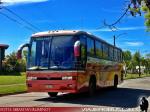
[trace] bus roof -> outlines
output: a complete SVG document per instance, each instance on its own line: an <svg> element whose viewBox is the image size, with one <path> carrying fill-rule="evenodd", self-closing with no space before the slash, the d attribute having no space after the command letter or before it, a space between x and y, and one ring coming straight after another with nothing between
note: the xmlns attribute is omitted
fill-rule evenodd
<svg viewBox="0 0 150 112"><path fill-rule="evenodd" d="M32 37L36 37L47 36L53 36L66 35L74 35L82 32L83 33L87 33L83 31L73 30L53 30L55 31L50 31L40 32L33 34Z"/></svg>
<svg viewBox="0 0 150 112"><path fill-rule="evenodd" d="M50 31L40 32L33 34L32 35L33 38L39 37L54 36L70 35L74 35L85 34L93 38L101 41L113 47L121 50L121 49L112 45L98 37L94 35L93 35L90 33L84 31L76 30L53 30L55 31Z"/></svg>

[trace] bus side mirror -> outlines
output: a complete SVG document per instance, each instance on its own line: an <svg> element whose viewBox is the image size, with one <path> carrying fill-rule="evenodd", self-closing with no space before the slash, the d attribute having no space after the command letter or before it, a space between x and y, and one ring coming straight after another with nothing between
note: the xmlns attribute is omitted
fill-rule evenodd
<svg viewBox="0 0 150 112"><path fill-rule="evenodd" d="M22 52L23 48L28 47L29 49L30 45L27 43L25 44L20 46L17 53L17 59L22 59Z"/></svg>
<svg viewBox="0 0 150 112"><path fill-rule="evenodd" d="M80 41L76 41L74 45L74 55L75 57L79 57L80 55Z"/></svg>

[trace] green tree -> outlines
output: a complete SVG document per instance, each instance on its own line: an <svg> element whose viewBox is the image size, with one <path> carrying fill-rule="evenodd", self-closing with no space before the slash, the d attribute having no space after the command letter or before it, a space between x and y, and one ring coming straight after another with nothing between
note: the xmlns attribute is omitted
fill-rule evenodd
<svg viewBox="0 0 150 112"><path fill-rule="evenodd" d="M141 75L141 55L139 51L137 51L136 53L135 51L135 55L134 53L132 61L134 67L135 69L137 65L138 67L139 78Z"/></svg>
<svg viewBox="0 0 150 112"><path fill-rule="evenodd" d="M131 52L127 50L128 51L123 51L123 56L126 67L125 66L125 71L127 74L127 69L132 69L130 68L131 66L130 67L131 63L132 56Z"/></svg>
<svg viewBox="0 0 150 112"><path fill-rule="evenodd" d="M148 54L146 54L145 59L143 63L146 68L146 71L145 69L146 73L150 73L150 53Z"/></svg>
<svg viewBox="0 0 150 112"><path fill-rule="evenodd" d="M132 56L131 52L127 50L128 51L124 51L123 53L124 59L124 61L131 61L132 57Z"/></svg>
<svg viewBox="0 0 150 112"><path fill-rule="evenodd" d="M150 1L148 0L130 0L132 5L129 5L130 12L132 16L136 16L137 14L141 15L141 11L142 11L146 14L144 16L145 18L145 26L147 26L147 31L150 31Z"/></svg>
<svg viewBox="0 0 150 112"><path fill-rule="evenodd" d="M9 72L22 72L26 70L26 60L24 58L20 60L17 59L16 54L17 53L13 52L8 55L6 57L3 63L3 65L4 71Z"/></svg>

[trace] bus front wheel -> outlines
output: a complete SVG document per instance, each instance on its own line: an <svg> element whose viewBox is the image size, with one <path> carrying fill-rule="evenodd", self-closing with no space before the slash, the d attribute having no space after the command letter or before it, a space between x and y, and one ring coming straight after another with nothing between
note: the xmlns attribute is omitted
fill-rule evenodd
<svg viewBox="0 0 150 112"><path fill-rule="evenodd" d="M59 92L48 92L48 95L51 97L56 97L58 93Z"/></svg>

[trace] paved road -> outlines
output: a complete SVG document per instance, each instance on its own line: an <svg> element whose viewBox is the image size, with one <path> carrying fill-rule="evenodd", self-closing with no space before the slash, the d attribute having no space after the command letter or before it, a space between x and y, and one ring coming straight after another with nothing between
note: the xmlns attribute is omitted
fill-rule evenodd
<svg viewBox="0 0 150 112"><path fill-rule="evenodd" d="M29 107L32 106L36 107L38 106L42 107L53 106L53 107L62 106L66 107L71 106L89 106L108 107L127 108L139 108L139 98L143 96L146 96L150 103L150 76L149 78L133 79L128 80L121 84L118 89L115 90L110 88L104 89L99 90L95 96L93 97L87 97L89 96L85 94L87 93L74 95L72 94L58 94L60 95L56 98L51 98L46 94L48 93L27 93L15 95L12 95L0 97L0 107L5 106L14 106L18 107L23 106Z"/></svg>

